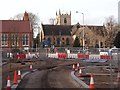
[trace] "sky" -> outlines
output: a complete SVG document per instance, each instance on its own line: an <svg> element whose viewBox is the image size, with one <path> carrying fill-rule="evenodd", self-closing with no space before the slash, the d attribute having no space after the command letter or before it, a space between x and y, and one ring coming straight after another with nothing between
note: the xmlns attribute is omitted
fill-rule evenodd
<svg viewBox="0 0 120 90"><path fill-rule="evenodd" d="M84 24L89 25L104 25L102 24L106 21L104 20L110 16L114 16L117 22L118 20L118 3L120 0L1 0L0 3L0 12L1 10L0 16L0 20L7 20L13 17L19 13L24 13L25 11L34 13L35 14L39 16L40 20L43 24L48 24L50 23L49 19L52 18L56 18L56 11L59 11L60 8L61 12L68 13L71 11L71 21L72 25L78 23L76 22L80 22L81 25L83 22L83 18L81 13L85 13L84 14ZM79 11L80 13L76 13L76 11Z"/></svg>

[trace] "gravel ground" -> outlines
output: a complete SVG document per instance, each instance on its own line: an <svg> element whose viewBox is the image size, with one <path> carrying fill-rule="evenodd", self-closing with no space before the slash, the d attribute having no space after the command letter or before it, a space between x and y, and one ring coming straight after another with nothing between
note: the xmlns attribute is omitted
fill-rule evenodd
<svg viewBox="0 0 120 90"><path fill-rule="evenodd" d="M78 62L80 62L80 66L85 66L83 62L79 60L60 60L52 59L48 59L46 60L38 60L34 62L32 62L34 70L35 69L39 69L36 72L26 75L20 84L19 88L80 88L80 86L74 81L70 75L71 70L72 68L72 64L74 64ZM29 66L30 62L28 62L24 65L21 65L21 63L13 63L4 65L2 71L3 75L2 80L2 86L5 87L6 85L7 79L7 75L10 74L11 78L11 82L13 79L13 72L18 69L18 67L20 68L22 73L27 71L29 70ZM110 76L108 75L94 75L94 80L96 89L97 88L110 88ZM88 73L95 73L106 74L110 74L110 72L104 69L106 68L102 67L97 68L95 65L97 65L97 63L93 64L89 63L85 65L87 66L86 72L84 68L82 71L83 73L87 72ZM114 73L113 75L114 87L116 87L118 86L116 82L117 74L118 73ZM84 78L83 81L84 81L89 85L90 82L90 78ZM107 63L102 64L102 63L98 65L103 65L103 66L107 64ZM78 73L77 71L76 76ZM37 82L39 83L36 83Z"/></svg>

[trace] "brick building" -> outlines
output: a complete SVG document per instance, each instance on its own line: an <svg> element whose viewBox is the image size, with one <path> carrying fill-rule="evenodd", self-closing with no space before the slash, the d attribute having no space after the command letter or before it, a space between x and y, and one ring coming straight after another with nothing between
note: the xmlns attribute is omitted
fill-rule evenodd
<svg viewBox="0 0 120 90"><path fill-rule="evenodd" d="M0 43L0 47L3 49L7 49L12 50L10 49L17 48L22 50L25 49L29 49L31 47L32 41L32 31L31 26L29 20L28 14L29 13L25 12L23 18L23 20L0 20L0 39L1 37Z"/></svg>
<svg viewBox="0 0 120 90"><path fill-rule="evenodd" d="M41 43L44 38L48 40L53 44L56 46L68 46L67 42L68 43L69 41L69 46L73 46L74 42L76 37L78 37L80 42L80 46L86 45L84 46L87 47L94 47L99 48L97 47L102 48L113 47L113 42L112 44L113 38L113 36L111 39L109 33L113 34L118 30L116 29L112 29L115 31L110 31L109 27L108 27L105 25L104 24L100 26L96 25L81 25L78 23L74 25L71 25L71 11L70 14L66 13L66 14L61 13L60 9L58 13L56 11L56 25L43 25L43 24L41 25L42 27L40 31L40 41ZM83 30L84 32L84 39L83 36ZM84 41L84 45L83 43ZM115 38L115 35L114 36Z"/></svg>

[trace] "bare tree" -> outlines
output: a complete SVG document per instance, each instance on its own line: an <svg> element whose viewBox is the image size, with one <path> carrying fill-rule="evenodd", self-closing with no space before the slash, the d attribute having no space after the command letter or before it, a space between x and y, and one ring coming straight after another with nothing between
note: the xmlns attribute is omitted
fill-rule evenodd
<svg viewBox="0 0 120 90"><path fill-rule="evenodd" d="M23 18L23 13L20 13L16 15L15 16L10 18L10 20L22 20Z"/></svg>
<svg viewBox="0 0 120 90"><path fill-rule="evenodd" d="M108 47L113 47L113 41L116 34L117 28L118 27L115 19L113 16L111 16L107 18L106 17L105 26L107 30L106 43Z"/></svg>
<svg viewBox="0 0 120 90"><path fill-rule="evenodd" d="M39 23L38 25L40 19L39 19L38 15L34 14L30 12L28 12L29 18L33 32L33 33L37 32L38 28L38 27ZM12 18L9 19L11 20L23 20L23 17L24 13L20 13L16 15Z"/></svg>
<svg viewBox="0 0 120 90"><path fill-rule="evenodd" d="M55 18L50 18L49 20L50 24L54 25L55 21Z"/></svg>

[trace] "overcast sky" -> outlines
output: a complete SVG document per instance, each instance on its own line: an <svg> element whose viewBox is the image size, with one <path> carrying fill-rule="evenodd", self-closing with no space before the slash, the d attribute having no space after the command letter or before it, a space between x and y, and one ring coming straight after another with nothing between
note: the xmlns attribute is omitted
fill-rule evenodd
<svg viewBox="0 0 120 90"><path fill-rule="evenodd" d="M118 1L120 0L1 0L0 3L0 12L1 10L0 16L0 20L6 20L11 18L9 17L13 17L17 14L20 13L24 13L25 11L30 12L31 12L38 15L40 19L40 21L44 23L45 24L49 23L49 19L51 18L55 18L56 16L56 11L59 11L59 9L63 12L67 12L71 11L72 13L72 24L79 22L82 24L82 14L78 13L74 13L77 11L84 13L85 20L85 24L94 25L103 25L104 22L107 17L111 16L111 15L115 17L116 21L118 17Z"/></svg>

